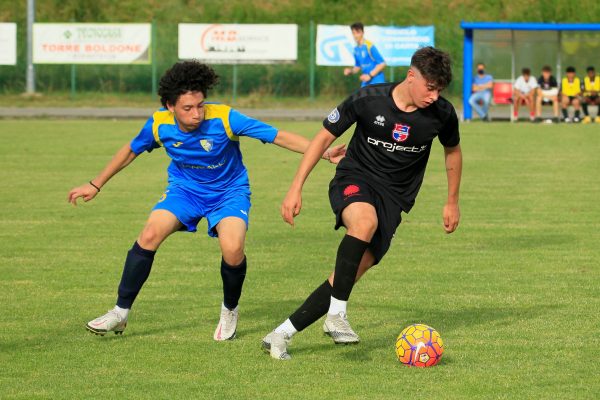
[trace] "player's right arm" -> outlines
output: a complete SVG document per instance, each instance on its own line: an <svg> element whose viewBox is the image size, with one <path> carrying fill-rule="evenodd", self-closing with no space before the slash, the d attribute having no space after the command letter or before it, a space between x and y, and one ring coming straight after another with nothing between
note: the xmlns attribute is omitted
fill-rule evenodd
<svg viewBox="0 0 600 400"><path fill-rule="evenodd" d="M69 202L76 206L76 200L81 197L86 202L91 200L98 194L99 190L107 182L117 173L131 163L137 156L132 150L129 142L120 149L116 153L111 160L97 176L88 183L74 188L69 192L68 199Z"/></svg>
<svg viewBox="0 0 600 400"><path fill-rule="evenodd" d="M337 138L326 129L322 128L311 141L303 157L297 172L290 188L281 206L281 213L284 221L293 226L295 217L299 214L302 206L302 201L301 194L303 186L310 173L321 158L323 154L335 140Z"/></svg>
<svg viewBox="0 0 600 400"><path fill-rule="evenodd" d="M74 188L69 192L68 201L76 206L76 200L81 197L86 202L92 200L99 192L102 187L116 174L131 163L138 155L145 151L151 152L152 150L161 146L158 136L154 134L154 116L149 118L137 136L130 142L121 147L106 166L96 177L85 184Z"/></svg>

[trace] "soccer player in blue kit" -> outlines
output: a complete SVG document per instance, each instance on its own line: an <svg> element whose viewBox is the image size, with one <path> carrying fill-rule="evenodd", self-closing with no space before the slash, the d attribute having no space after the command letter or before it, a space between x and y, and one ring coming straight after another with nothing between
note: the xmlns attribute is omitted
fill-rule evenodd
<svg viewBox="0 0 600 400"><path fill-rule="evenodd" d="M361 87L373 84L385 83L385 78L383 72L386 65L384 60L374 44L364 38L364 25L360 22L356 22L350 26L352 33L357 45L354 49L355 66L351 68L344 68L344 75L348 76L352 74L361 73L359 78L361 82Z"/></svg>
<svg viewBox="0 0 600 400"><path fill-rule="evenodd" d="M224 296L219 323L214 334L215 341L231 340L237 335L238 305L247 268L244 246L250 208L250 190L247 171L242 162L239 138L245 136L260 140L264 143L274 143L289 150L302 153L308 148L310 140L292 133L279 130L262 122L252 119L225 105L205 102L208 91L217 83L218 77L210 67L195 60L175 63L161 78L158 93L164 107L152 115L135 138L120 149L99 175L84 185L72 189L67 198L74 206L80 196L86 202L92 200L112 177L145 151L150 152L162 146L172 160L168 168L168 187L153 209L141 233L127 255L118 291L116 306L105 314L87 323L86 328L93 333L103 335L111 331L121 335L126 327L129 313L133 303L150 273L155 254L162 242L173 233L182 230L194 233L201 218L207 218L209 236L218 238L222 254L221 269ZM345 154L343 145L324 151L323 157L336 164Z"/></svg>

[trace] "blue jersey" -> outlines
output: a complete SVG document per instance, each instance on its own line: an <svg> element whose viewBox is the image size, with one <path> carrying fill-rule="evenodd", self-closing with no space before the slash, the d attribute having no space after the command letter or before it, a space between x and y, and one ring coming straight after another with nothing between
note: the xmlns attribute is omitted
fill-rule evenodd
<svg viewBox="0 0 600 400"><path fill-rule="evenodd" d="M385 61L375 46L369 40L364 40L362 45L354 47L355 66L361 68L363 74L369 74L379 64L383 63ZM381 71L368 82L362 82L362 87L372 84L385 83L383 71Z"/></svg>
<svg viewBox="0 0 600 400"><path fill-rule="evenodd" d="M130 144L132 151L137 155L145 151L151 152L155 148L164 147L167 154L172 160L168 168L169 185L182 185L196 194L208 196L223 194L229 190L249 185L247 171L242 162L239 139L240 136L249 136L260 140L264 143L273 143L278 132L274 127L248 117L223 104L206 103L205 108L205 119L193 132L184 132L180 129L173 113L163 108L153 114Z"/></svg>

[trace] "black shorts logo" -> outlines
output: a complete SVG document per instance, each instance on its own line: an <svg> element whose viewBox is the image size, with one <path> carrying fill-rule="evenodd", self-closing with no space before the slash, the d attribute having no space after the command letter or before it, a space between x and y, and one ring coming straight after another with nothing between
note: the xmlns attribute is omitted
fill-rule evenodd
<svg viewBox="0 0 600 400"><path fill-rule="evenodd" d="M360 187L357 185L352 184L347 186L346 187L343 191L344 199L358 195L360 195Z"/></svg>

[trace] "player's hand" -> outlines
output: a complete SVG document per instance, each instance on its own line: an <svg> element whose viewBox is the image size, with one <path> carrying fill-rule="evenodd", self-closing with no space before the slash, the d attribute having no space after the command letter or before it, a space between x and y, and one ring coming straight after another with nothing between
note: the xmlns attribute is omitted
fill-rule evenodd
<svg viewBox="0 0 600 400"><path fill-rule="evenodd" d="M300 213L302 205L301 191L291 187L283 201L281 208L281 214L284 221L294 227L294 218Z"/></svg>
<svg viewBox="0 0 600 400"><path fill-rule="evenodd" d="M344 75L347 76L351 75L352 73L352 68L345 68L344 71Z"/></svg>
<svg viewBox="0 0 600 400"><path fill-rule="evenodd" d="M368 74L361 74L360 76L360 80L363 82L368 82L373 78Z"/></svg>
<svg viewBox="0 0 600 400"><path fill-rule="evenodd" d="M454 203L447 203L443 209L443 215L444 229L448 235L453 232L457 229L459 223L460 217L460 212L458 204Z"/></svg>
<svg viewBox="0 0 600 400"><path fill-rule="evenodd" d="M328 150L329 154L329 161L334 164L338 164L345 156L346 155L346 151L345 144L341 144L336 146L335 146Z"/></svg>
<svg viewBox="0 0 600 400"><path fill-rule="evenodd" d="M98 194L98 190L88 183L78 187L74 188L69 192L68 197L68 201L75 206L77 205L76 200L81 197L86 202L91 200Z"/></svg>

